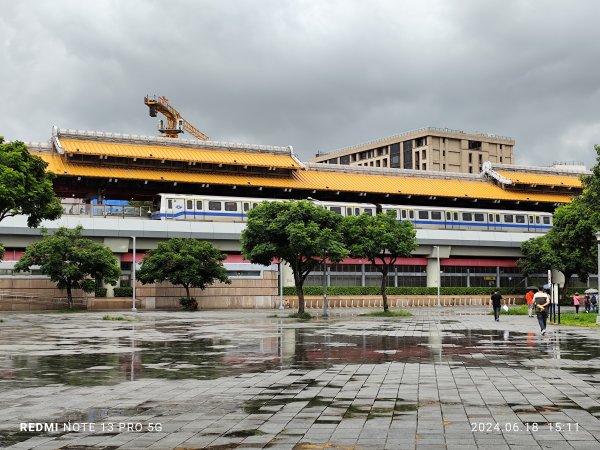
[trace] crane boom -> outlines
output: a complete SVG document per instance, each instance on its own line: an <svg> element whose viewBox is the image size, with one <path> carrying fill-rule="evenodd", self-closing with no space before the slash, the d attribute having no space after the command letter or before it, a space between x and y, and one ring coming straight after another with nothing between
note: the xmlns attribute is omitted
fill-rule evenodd
<svg viewBox="0 0 600 450"><path fill-rule="evenodd" d="M166 127L162 119L160 120L158 128L161 133L166 137L173 138L177 138L180 133L187 132L200 140L209 140L208 136L200 131L184 119L178 111L170 105L168 99L164 96L147 96L144 98L144 102L149 108L149 115L156 118L158 111L165 116L167 121Z"/></svg>

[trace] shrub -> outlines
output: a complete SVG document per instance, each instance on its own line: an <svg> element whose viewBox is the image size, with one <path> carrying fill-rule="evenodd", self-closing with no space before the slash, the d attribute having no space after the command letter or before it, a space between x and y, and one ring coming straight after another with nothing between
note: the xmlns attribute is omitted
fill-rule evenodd
<svg viewBox="0 0 600 450"><path fill-rule="evenodd" d="M313 317L312 316L310 313L306 312L301 312L303 313L293 313L287 316L290 318L295 318L303 321L305 320L309 320Z"/></svg>
<svg viewBox="0 0 600 450"><path fill-rule="evenodd" d="M114 288L114 293L115 297L132 297L133 295L133 288L128 286L129 287L118 287Z"/></svg>
<svg viewBox="0 0 600 450"><path fill-rule="evenodd" d="M106 297L107 293L107 288L101 287L96 287L95 290L95 297L98 298L102 298Z"/></svg>
<svg viewBox="0 0 600 450"><path fill-rule="evenodd" d="M179 301L184 310L191 311L196 311L198 308L198 304L195 298L190 298L184 297L179 299Z"/></svg>

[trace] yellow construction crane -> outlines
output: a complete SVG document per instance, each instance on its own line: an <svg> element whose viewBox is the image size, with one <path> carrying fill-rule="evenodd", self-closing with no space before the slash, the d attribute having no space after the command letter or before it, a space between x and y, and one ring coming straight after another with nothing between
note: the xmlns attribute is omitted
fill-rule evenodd
<svg viewBox="0 0 600 450"><path fill-rule="evenodd" d="M161 133L166 137L173 138L177 138L180 133L187 132L189 133L199 140L209 140L209 137L197 129L183 118L179 112L170 105L168 99L164 96L147 96L144 98L144 102L149 108L149 115L152 117L156 117L158 111L165 116L167 120L166 127L162 119L160 120L158 128Z"/></svg>

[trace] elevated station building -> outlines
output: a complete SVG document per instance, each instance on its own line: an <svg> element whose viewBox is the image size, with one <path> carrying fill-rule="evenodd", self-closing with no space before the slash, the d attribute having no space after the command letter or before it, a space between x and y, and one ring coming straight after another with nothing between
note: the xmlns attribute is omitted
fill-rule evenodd
<svg viewBox="0 0 600 450"><path fill-rule="evenodd" d="M442 286L521 286L539 281L523 279L516 265L522 242L549 229L549 213L581 191L581 172L567 167L539 168L485 161L477 173L453 173L429 170L303 162L296 157L292 148L67 130L55 128L48 143L29 143L29 148L48 163L48 170L56 173L55 190L63 200L64 214L59 220L43 222L45 228L84 226L84 234L109 246L120 261L124 275L122 283L128 284L133 260L133 236L137 246L136 263L161 240L176 237L188 237L208 240L227 253L226 267L235 280L232 290L223 290L220 300L231 306L265 306L277 296L277 266L264 267L251 264L241 257L239 237L245 225L244 201L239 202L236 219L228 221L226 199L315 199L330 209L346 214L345 205L383 205L398 210L398 218L414 221L417 231L418 247L410 258L399 260L388 286L436 286L441 278ZM20 277L10 270L28 244L39 238L40 230L27 228L24 216L0 221L0 238L7 250L4 261L0 264L0 284ZM380 282L367 261L349 259L330 267L328 276L330 285L375 285ZM182 198L182 214L166 214L159 220L153 220L150 208L141 206L108 206L104 199L151 201L158 196ZM220 197L219 209L212 211L207 203L201 203L204 214L186 214L188 202L195 209L196 201ZM160 307L159 298L174 295L153 287L146 295L151 306ZM322 285L322 272L314 272L306 284ZM243 304L234 302L249 287L256 290ZM283 285L294 285L288 272ZM140 286L140 297L144 296L144 287ZM438 257L442 273L438 272Z"/></svg>

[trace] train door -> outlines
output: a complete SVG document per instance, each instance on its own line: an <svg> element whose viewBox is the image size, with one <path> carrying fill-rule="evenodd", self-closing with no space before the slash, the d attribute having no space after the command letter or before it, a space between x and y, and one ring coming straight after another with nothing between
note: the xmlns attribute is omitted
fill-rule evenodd
<svg viewBox="0 0 600 450"><path fill-rule="evenodd" d="M531 214L528 216L529 230L531 232L540 232L543 230L541 216L537 214Z"/></svg>
<svg viewBox="0 0 600 450"><path fill-rule="evenodd" d="M500 214L494 213L488 213L488 229L491 230L501 230L502 228L501 218Z"/></svg>
<svg viewBox="0 0 600 450"><path fill-rule="evenodd" d="M408 220L414 223L415 219L415 211L411 209L402 209L401 212L401 220Z"/></svg>
<svg viewBox="0 0 600 450"><path fill-rule="evenodd" d="M248 212L252 209L251 202L247 201L242 201L242 221L247 221L247 216Z"/></svg>
<svg viewBox="0 0 600 450"><path fill-rule="evenodd" d="M184 199L180 198L169 198L169 196L166 200L166 218L178 220L185 220L184 209Z"/></svg>
<svg viewBox="0 0 600 450"><path fill-rule="evenodd" d="M195 215L195 209L194 200L191 198L186 198L184 203L185 207L184 212L185 220L196 220Z"/></svg>
<svg viewBox="0 0 600 450"><path fill-rule="evenodd" d="M456 211L446 211L445 214L445 228L448 229L458 229L462 227L460 227L459 218L459 213Z"/></svg>
<svg viewBox="0 0 600 450"><path fill-rule="evenodd" d="M195 220L200 220L198 221L204 220L204 214L203 201L198 199L197 198L194 202L194 208Z"/></svg>

